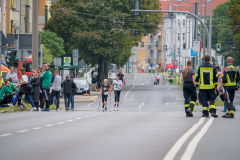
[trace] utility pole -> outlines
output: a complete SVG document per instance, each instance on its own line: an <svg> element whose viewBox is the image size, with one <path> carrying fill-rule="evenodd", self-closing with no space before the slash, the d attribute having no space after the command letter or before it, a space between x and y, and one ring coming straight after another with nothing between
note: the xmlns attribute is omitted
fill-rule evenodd
<svg viewBox="0 0 240 160"><path fill-rule="evenodd" d="M25 7L26 14L25 12L25 33L29 33L29 13L30 7L31 6L27 5Z"/></svg>
<svg viewBox="0 0 240 160"><path fill-rule="evenodd" d="M212 36L212 0L211 0L210 5L210 18L209 31L209 46L208 44L209 49L208 49L210 53L208 53L210 56L211 58L211 50Z"/></svg>
<svg viewBox="0 0 240 160"><path fill-rule="evenodd" d="M48 7L49 6L45 5L45 25L48 20ZM47 31L46 27L45 30L46 31ZM75 74L76 74L76 73L75 72Z"/></svg>
<svg viewBox="0 0 240 160"><path fill-rule="evenodd" d="M40 67L38 65L38 2L37 0L33 0L32 3L32 68L38 69L36 68Z"/></svg>
<svg viewBox="0 0 240 160"><path fill-rule="evenodd" d="M179 49L178 54L179 52L179 68L178 66L179 70L179 72L178 76L179 78L178 79L180 83L180 70L181 66L180 61L180 56L182 44L181 41L182 43L181 39L182 41L182 35L181 30L182 20L181 22L182 18L180 21L180 38Z"/></svg>
<svg viewBox="0 0 240 160"><path fill-rule="evenodd" d="M207 55L206 54L206 50L205 52L206 48L205 50L206 46L205 48L206 44L206 33L204 29L204 36L203 40L204 38L203 49L203 56ZM205 1L205 7L204 20L204 24L206 24L206 0Z"/></svg>

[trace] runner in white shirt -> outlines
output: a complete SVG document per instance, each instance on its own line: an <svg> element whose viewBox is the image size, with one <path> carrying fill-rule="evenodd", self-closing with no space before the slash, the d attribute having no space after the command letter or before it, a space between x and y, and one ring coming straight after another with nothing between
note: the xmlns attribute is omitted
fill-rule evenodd
<svg viewBox="0 0 240 160"><path fill-rule="evenodd" d="M151 66L149 66L149 73L151 73Z"/></svg>
<svg viewBox="0 0 240 160"><path fill-rule="evenodd" d="M155 66L152 67L153 75L155 71Z"/></svg>
<svg viewBox="0 0 240 160"><path fill-rule="evenodd" d="M121 90L122 86L122 82L123 81L119 80L119 76L117 76L116 80L113 81L111 89L112 88L114 88L115 98L115 102L114 106L115 108L117 104L117 107L119 107L119 103Z"/></svg>

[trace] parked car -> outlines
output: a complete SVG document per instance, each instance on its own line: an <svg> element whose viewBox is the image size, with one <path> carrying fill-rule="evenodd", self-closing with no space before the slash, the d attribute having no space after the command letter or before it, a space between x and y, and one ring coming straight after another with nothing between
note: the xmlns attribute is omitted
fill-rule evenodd
<svg viewBox="0 0 240 160"><path fill-rule="evenodd" d="M78 95L89 94L90 96L90 85L86 79L75 78L73 79L76 84L76 85L78 89L76 94Z"/></svg>

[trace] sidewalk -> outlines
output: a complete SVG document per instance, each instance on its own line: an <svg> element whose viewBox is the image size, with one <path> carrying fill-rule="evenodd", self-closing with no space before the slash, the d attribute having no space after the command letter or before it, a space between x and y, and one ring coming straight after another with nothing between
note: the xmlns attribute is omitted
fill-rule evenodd
<svg viewBox="0 0 240 160"><path fill-rule="evenodd" d="M89 96L75 95L74 98L74 102L93 102L97 100L98 98L98 96ZM60 98L60 103L63 103L64 102L64 98Z"/></svg>

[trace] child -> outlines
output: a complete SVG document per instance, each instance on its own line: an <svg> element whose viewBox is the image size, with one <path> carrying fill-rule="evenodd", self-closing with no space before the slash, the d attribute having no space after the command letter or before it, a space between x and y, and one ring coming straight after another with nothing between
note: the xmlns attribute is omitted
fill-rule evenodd
<svg viewBox="0 0 240 160"><path fill-rule="evenodd" d="M123 84L125 85L125 80L124 78Z"/></svg>

